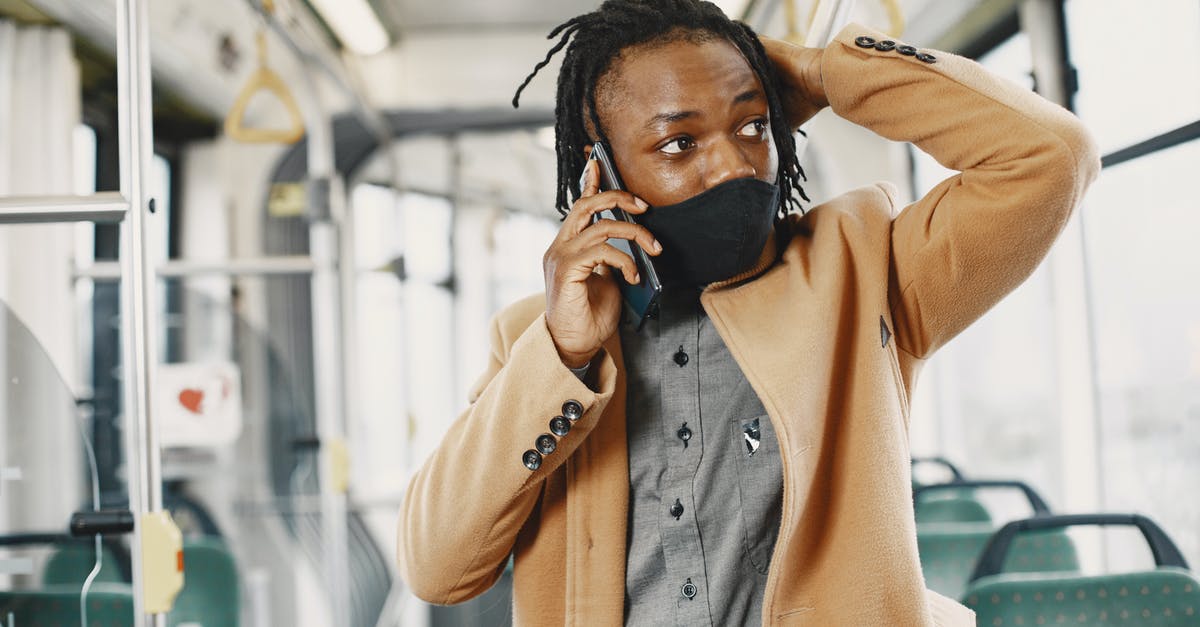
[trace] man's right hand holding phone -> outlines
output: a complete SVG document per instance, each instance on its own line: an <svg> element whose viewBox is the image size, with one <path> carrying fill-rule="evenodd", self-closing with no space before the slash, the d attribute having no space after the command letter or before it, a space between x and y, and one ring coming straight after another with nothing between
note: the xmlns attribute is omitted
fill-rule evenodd
<svg viewBox="0 0 1200 627"><path fill-rule="evenodd" d="M599 168L595 159L588 159L581 194L564 220L557 236L543 257L547 302L546 323L560 357L566 366L576 369L586 365L615 331L620 319L622 298L618 285L609 274L610 268L620 271L628 283L640 283L636 263L632 257L607 243L609 237L634 241L651 256L657 256L663 248L644 226L608 219L593 222L593 216L601 211L617 207L633 215L643 214L649 205L626 191L599 191Z"/></svg>

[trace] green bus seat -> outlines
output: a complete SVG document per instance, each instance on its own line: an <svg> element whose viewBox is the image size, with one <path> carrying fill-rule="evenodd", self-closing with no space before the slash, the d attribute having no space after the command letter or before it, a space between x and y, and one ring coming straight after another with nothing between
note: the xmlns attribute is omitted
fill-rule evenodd
<svg viewBox="0 0 1200 627"><path fill-rule="evenodd" d="M1087 627L1110 627L1114 625L1137 625L1141 627L1194 627L1200 624L1200 581L1183 569L1164 568L1146 572L1092 576L1077 576L1047 573L1014 575L1008 574L986 577L976 581L963 602L976 613L978 626L1029 626L1066 624Z"/></svg>
<svg viewBox="0 0 1200 627"><path fill-rule="evenodd" d="M1160 528L1146 517L1134 514L1092 514L1038 517L1009 523L994 534L979 559L963 600L964 604L975 611L978 625L985 626L1072 624L1086 626L1137 625L1144 627L1194 627L1200 624L1200 582L1187 568L1186 562L1176 546ZM1007 573L1012 552L1024 535L1058 530L1077 525L1135 525L1149 542L1156 568L1147 571L1086 576L1076 573Z"/></svg>
<svg viewBox="0 0 1200 627"><path fill-rule="evenodd" d="M917 526L919 556L927 587L949 598L962 598L978 560L995 531L986 523L930 523ZM1064 532L1055 530L1022 536L1015 542L1004 565L1006 572L1040 572L1045 571L1076 572L1079 568L1078 557L1074 544Z"/></svg>
<svg viewBox="0 0 1200 627"><path fill-rule="evenodd" d="M78 585L56 586L35 590L13 591L0 591L0 617L8 617L11 613L14 626L63 627L79 627L81 623L80 593ZM90 588L87 600L88 627L131 627L134 623L134 604L132 588L129 584L115 583L97 583Z"/></svg>
<svg viewBox="0 0 1200 627"><path fill-rule="evenodd" d="M96 556L94 545L89 543L61 545L49 558L43 571L42 582L44 586L74 586L77 591L91 572L95 564ZM93 583L128 583L119 569L116 554L107 546L102 546L102 558L101 569Z"/></svg>
<svg viewBox="0 0 1200 627"><path fill-rule="evenodd" d="M187 625L198 625L202 627L237 627L240 621L241 595L239 575L234 558L223 541L216 538L207 537L185 540L183 548L185 584L168 616L168 624L172 626Z"/></svg>
<svg viewBox="0 0 1200 627"><path fill-rule="evenodd" d="M987 509L978 501L972 498L955 497L931 500L927 498L916 504L915 514L917 525L927 523L992 523L992 518Z"/></svg>

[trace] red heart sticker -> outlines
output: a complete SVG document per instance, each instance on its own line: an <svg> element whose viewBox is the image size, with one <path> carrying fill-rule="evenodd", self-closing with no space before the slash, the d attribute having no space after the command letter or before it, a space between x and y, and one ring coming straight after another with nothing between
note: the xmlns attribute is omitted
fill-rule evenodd
<svg viewBox="0 0 1200 627"><path fill-rule="evenodd" d="M204 397L203 391L191 388L182 390L178 397L181 405L193 413L198 415L201 414L201 407Z"/></svg>

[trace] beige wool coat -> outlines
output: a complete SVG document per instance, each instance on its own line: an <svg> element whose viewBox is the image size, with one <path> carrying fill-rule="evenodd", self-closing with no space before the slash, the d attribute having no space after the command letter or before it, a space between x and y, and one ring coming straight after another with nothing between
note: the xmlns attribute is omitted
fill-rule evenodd
<svg viewBox="0 0 1200 627"><path fill-rule="evenodd" d="M958 173L906 208L897 206L895 187L884 183L856 190L781 222L759 265L750 275L705 289L700 302L766 408L778 437L783 471L782 521L766 584L762 622L769 625L972 625L974 615L961 605L926 590L918 558L910 480L909 401L924 360L1024 281L1039 264L1099 170L1098 148L1071 113L954 55L921 49L935 59L855 43L860 35L883 41L887 36L855 24L842 31L822 55L823 80L832 111L891 140L910 141ZM541 295L510 306L493 321L489 367L472 394L471 403L410 483L401 512L398 559L402 576L419 598L438 604L462 602L489 589L514 557L514 623L518 625L620 625L623 617L629 479L626 442L626 383L618 335L606 342L585 386L560 362L544 320L545 299ZM569 399L581 403L584 413L535 472L524 467L522 457Z"/></svg>

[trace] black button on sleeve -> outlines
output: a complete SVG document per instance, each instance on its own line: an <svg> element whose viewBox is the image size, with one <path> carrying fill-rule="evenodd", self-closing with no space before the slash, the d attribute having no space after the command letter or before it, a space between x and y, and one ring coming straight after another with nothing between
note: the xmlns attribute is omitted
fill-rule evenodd
<svg viewBox="0 0 1200 627"><path fill-rule="evenodd" d="M899 54L907 56L913 56L917 54L917 49L910 45L899 45L896 49Z"/></svg>
<svg viewBox="0 0 1200 627"><path fill-rule="evenodd" d="M557 416L550 421L549 426L551 432L557 436L561 437L567 435L571 428L571 422L566 418L562 416Z"/></svg>
<svg viewBox="0 0 1200 627"><path fill-rule="evenodd" d="M926 53L919 53L915 55L915 58L923 62L931 64L936 62L936 56Z"/></svg>
<svg viewBox="0 0 1200 627"><path fill-rule="evenodd" d="M692 583L690 578L688 578L685 584L681 588L681 593L689 600L694 598L698 594L698 589L696 585Z"/></svg>
<svg viewBox="0 0 1200 627"><path fill-rule="evenodd" d="M860 36L855 39L855 44L862 48L871 48L875 46L876 40L871 37L867 36Z"/></svg>
<svg viewBox="0 0 1200 627"><path fill-rule="evenodd" d="M884 40L876 43L874 46L875 49L882 52L888 52L894 50L897 46L895 41L889 40Z"/></svg>
<svg viewBox="0 0 1200 627"><path fill-rule="evenodd" d="M540 466L542 462L542 456L537 450L527 450L522 456L523 465L532 471L536 471Z"/></svg>
<svg viewBox="0 0 1200 627"><path fill-rule="evenodd" d="M673 359L676 364L680 367L684 367L689 361L689 355L684 351L683 346L680 346L676 353L674 354Z"/></svg>
<svg viewBox="0 0 1200 627"><path fill-rule="evenodd" d="M562 407L562 415L573 422L582 417L583 411L582 405L577 400L567 400Z"/></svg>
<svg viewBox="0 0 1200 627"><path fill-rule="evenodd" d="M679 520L684 512L684 508L679 499L676 499L674 503L670 509L670 514L677 520Z"/></svg>
<svg viewBox="0 0 1200 627"><path fill-rule="evenodd" d="M557 447L557 441L551 434L542 434L537 439L535 444L537 451L543 455L548 455L553 453Z"/></svg>

